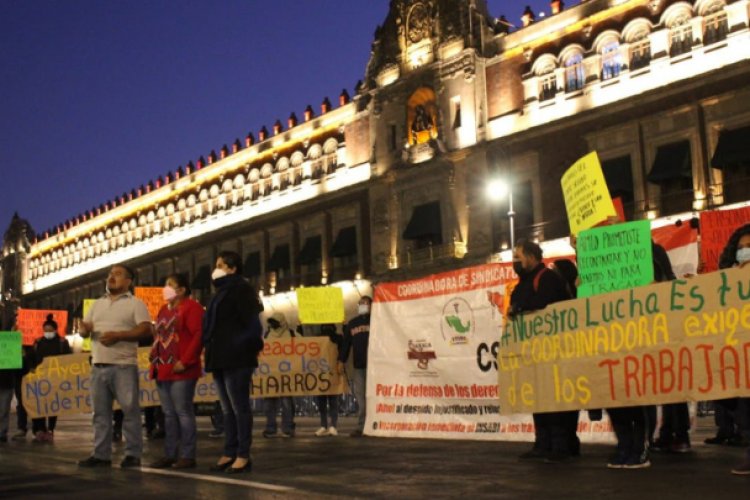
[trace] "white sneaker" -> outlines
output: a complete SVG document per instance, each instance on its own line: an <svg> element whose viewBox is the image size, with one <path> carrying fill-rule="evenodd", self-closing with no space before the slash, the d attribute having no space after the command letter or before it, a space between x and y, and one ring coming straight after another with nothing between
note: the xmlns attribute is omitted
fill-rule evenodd
<svg viewBox="0 0 750 500"><path fill-rule="evenodd" d="M321 427L314 433L316 437L317 436L320 437L328 435L328 431L325 427Z"/></svg>
<svg viewBox="0 0 750 500"><path fill-rule="evenodd" d="M338 433L337 429L333 426L330 426L328 430L328 434L332 436L337 436L338 434Z"/></svg>

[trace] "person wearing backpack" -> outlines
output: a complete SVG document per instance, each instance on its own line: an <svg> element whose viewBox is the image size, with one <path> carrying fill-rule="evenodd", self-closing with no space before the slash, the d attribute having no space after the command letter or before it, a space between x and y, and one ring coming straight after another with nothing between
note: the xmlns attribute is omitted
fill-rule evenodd
<svg viewBox="0 0 750 500"><path fill-rule="evenodd" d="M551 304L572 298L562 277L557 273L546 267L542 260L543 257L541 247L537 244L528 240L521 239L516 242L513 252L513 268L520 280L513 290L508 314L510 318L526 313L542 309ZM565 461L574 455L578 455L578 450L573 449L573 440L571 436L571 427L575 433L578 411L563 411L565 412L534 413L535 440L532 449L518 457L523 460L543 460L549 463L557 463Z"/></svg>
<svg viewBox="0 0 750 500"><path fill-rule="evenodd" d="M281 431L280 436L286 438L294 437L295 429L294 415L295 411L294 401L292 397L287 396L285 397L270 397L264 398L264 408L266 416L266 427L262 435L267 438L275 437L277 434L277 415L281 406ZM276 311L267 320L268 329L265 334L266 341L283 341L296 336L295 332L289 328L285 315L281 312Z"/></svg>
<svg viewBox="0 0 750 500"><path fill-rule="evenodd" d="M57 332L58 326L54 320L52 314L49 314L46 319L43 325L43 337L37 339L33 346L34 360L34 367L40 365L46 357L71 354L72 350L67 340L59 336ZM54 437L54 432L57 420L57 416L49 416L32 419L32 432L34 436L34 442L52 442Z"/></svg>

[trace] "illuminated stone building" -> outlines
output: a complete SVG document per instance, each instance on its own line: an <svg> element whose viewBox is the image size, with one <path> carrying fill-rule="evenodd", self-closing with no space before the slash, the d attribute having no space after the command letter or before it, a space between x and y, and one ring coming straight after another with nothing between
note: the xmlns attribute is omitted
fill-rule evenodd
<svg viewBox="0 0 750 500"><path fill-rule="evenodd" d="M2 287L15 290L27 307L75 309L82 299L99 296L104 290L103 274L112 263L128 261L137 269L142 284L158 284L172 271L189 272L200 299L209 292L211 264L219 250L232 249L244 255L246 276L256 282L267 298L297 287L346 281L399 279L487 261L508 244L508 207L491 205L483 194L489 178L501 175L513 185L515 234L545 241L566 236L568 230L559 180L567 167L590 150L598 151L612 195L622 197L628 218L663 217L749 200L748 178L750 129L750 0L626 0L550 1L550 13L535 20L532 11L525 11L519 28L492 16L483 0L393 0L387 17L377 29L364 79L350 95L344 90L333 105L327 98L317 110L312 107L247 137L100 205L23 244L5 234Z"/></svg>

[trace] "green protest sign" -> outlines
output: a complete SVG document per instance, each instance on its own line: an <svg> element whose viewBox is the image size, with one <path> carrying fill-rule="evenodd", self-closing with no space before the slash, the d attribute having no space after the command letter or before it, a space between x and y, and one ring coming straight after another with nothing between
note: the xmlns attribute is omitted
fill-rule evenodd
<svg viewBox="0 0 750 500"><path fill-rule="evenodd" d="M578 297L588 297L649 284L654 281L650 221L644 220L595 228L580 232L577 241L577 259L581 283L578 288Z"/></svg>
<svg viewBox="0 0 750 500"><path fill-rule="evenodd" d="M0 332L0 369L18 369L22 367L22 335L20 332L12 331Z"/></svg>

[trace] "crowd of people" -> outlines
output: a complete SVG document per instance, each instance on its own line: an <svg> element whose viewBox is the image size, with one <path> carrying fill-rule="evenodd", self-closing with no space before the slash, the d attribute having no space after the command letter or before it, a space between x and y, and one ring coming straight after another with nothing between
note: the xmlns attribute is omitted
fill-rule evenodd
<svg viewBox="0 0 750 500"><path fill-rule="evenodd" d="M242 276L242 262L237 252L220 252L211 277L215 292L206 308L192 298L187 275L174 274L167 277L163 290L164 305L153 322L145 304L132 293L136 273L124 263L113 266L106 279L106 294L94 302L77 326L81 336L91 339L91 393L93 413L93 449L91 455L77 462L80 467L111 467L113 441L125 438L123 468L140 467L143 450L137 357L138 344L150 345L150 376L156 381L163 417L164 455L148 465L155 468L193 469L197 464L197 431L194 398L197 381L204 371L212 374L218 391L220 414L216 415L213 436L224 436L223 451L209 469L233 475L251 470L253 416L250 403L250 383L265 341L281 340L297 336L282 312L273 312L262 325L263 304L255 290ZM649 468L651 452L690 452L690 420L687 403L663 404L661 425L657 432L657 407L649 405L607 409L618 444L606 466L615 469ZM545 266L541 246L528 240L518 240L513 250L513 267L520 280L512 289L509 313L511 317L575 297L579 278L574 263L564 259ZM368 295L360 298L357 315L345 325L341 336L334 325L322 325L318 332L338 346L338 370L341 374L351 355L353 363L352 388L359 407L352 437L362 436L366 419L366 385L371 299ZM7 441L12 396L22 401L21 378L48 357L72 352L69 344L58 332L58 326L50 315L42 326L43 334L32 346L25 347L21 370L0 370L0 442ZM520 459L561 463L581 454L577 432L579 411L533 414L535 433L533 445ZM717 436L705 440L707 444L747 446L750 429L750 398L716 401ZM293 397L264 398L266 438L295 436ZM750 224L736 230L720 257L719 268L746 266L750 260ZM338 396L317 396L320 424L315 436L337 436ZM653 244L654 281L675 280L668 254L661 246ZM57 417L32 419L34 441L52 443ZM25 439L28 430L26 413L19 403L16 439ZM736 474L750 474L750 447L743 462L731 471ZM601 419L601 411L589 411L591 420ZM112 411L115 400L121 409ZM280 434L277 417L281 411Z"/></svg>

